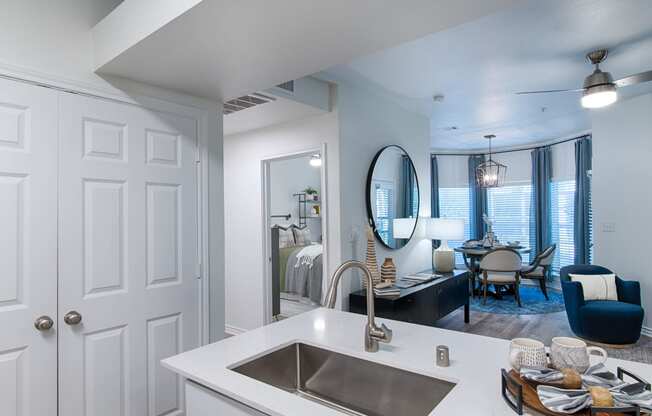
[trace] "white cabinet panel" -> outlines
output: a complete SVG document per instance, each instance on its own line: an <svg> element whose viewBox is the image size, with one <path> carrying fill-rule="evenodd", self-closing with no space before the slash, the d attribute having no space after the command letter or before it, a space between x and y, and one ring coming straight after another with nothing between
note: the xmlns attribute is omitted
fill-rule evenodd
<svg viewBox="0 0 652 416"><path fill-rule="evenodd" d="M266 416L266 414L260 412L195 383L186 381L186 395L187 401L186 412L186 416Z"/></svg>
<svg viewBox="0 0 652 416"><path fill-rule="evenodd" d="M177 282L179 281L179 267L181 258L181 246L179 238L182 233L180 229L180 220L181 214L179 185L171 184L152 184L147 184L147 267L148 285Z"/></svg>
<svg viewBox="0 0 652 416"><path fill-rule="evenodd" d="M89 296L111 292L125 290L125 281L127 253L125 216L126 210L125 190L126 184L121 181L111 181L83 179L83 226L84 230L82 247L84 260L84 293Z"/></svg>
<svg viewBox="0 0 652 416"><path fill-rule="evenodd" d="M118 327L87 334L84 337L84 389L85 415L102 416L124 416L128 413L129 387L127 376L127 327Z"/></svg>
<svg viewBox="0 0 652 416"><path fill-rule="evenodd" d="M162 366L160 360L181 353L181 340L182 336L180 324L181 320L179 314L170 316L159 318L148 321L147 326L147 353L148 385L148 402L149 416L171 416L181 414L183 410L181 406L182 388L182 381L178 375Z"/></svg>

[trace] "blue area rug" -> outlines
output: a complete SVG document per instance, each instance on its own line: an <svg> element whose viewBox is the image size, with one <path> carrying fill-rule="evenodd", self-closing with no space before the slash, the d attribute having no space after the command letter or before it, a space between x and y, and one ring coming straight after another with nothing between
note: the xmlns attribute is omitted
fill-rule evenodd
<svg viewBox="0 0 652 416"><path fill-rule="evenodd" d="M522 307L518 307L513 295L503 295L502 301L489 296L487 298L486 305L482 305L482 297L476 297L471 299L471 309L477 311L488 313L521 315L542 314L564 311L565 309L562 293L558 291L548 288L549 301L546 300L539 287L521 285L519 290Z"/></svg>

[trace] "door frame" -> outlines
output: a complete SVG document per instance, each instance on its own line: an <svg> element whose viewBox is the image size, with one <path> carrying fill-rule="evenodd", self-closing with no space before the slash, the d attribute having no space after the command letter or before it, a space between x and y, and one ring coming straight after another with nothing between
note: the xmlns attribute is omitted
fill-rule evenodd
<svg viewBox="0 0 652 416"><path fill-rule="evenodd" d="M198 286L199 332L199 341L201 346L224 338L224 216L223 197L224 193L223 178L223 160L222 103L178 93L128 80L112 80L110 85L81 82L34 70L0 64L0 78L19 83L55 90L60 94L67 93L85 96L96 99L131 105L154 111L192 119L196 125L196 139L198 230L198 277L201 281Z"/></svg>
<svg viewBox="0 0 652 416"><path fill-rule="evenodd" d="M266 157L261 160L261 178L262 190L261 197L262 229L262 266L263 314L263 326L272 323L272 305L271 280L272 276L271 265L271 227L270 214L271 199L270 166L271 162L298 158L320 153L322 159L320 185L321 189L321 223L323 252L322 257L322 286L327 279L328 269L328 216L329 210L328 203L327 180L328 174L327 145L324 141L319 147L314 147L298 151Z"/></svg>

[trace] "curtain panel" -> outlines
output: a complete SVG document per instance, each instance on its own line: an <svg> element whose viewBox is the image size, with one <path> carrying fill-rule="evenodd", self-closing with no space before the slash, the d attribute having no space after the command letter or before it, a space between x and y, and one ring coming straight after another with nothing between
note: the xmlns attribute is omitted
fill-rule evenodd
<svg viewBox="0 0 652 416"><path fill-rule="evenodd" d="M471 239L482 239L484 236L486 231L486 227L483 220L483 214L487 213L487 192L485 188L478 186L475 173L478 166L485 161L485 155L470 155L468 159L468 173L469 183L470 205L470 231Z"/></svg>
<svg viewBox="0 0 652 416"><path fill-rule="evenodd" d="M575 141L575 179L576 187L574 203L574 234L575 256L575 264L589 264L591 260L590 257L591 244L590 237L590 215L591 181L588 173L592 170L592 144L591 135Z"/></svg>
<svg viewBox="0 0 652 416"><path fill-rule="evenodd" d="M415 182L414 171L409 157L403 156L401 162L403 196L402 194L402 215L399 217L408 218L413 217L413 212L416 207L415 195L413 191L415 186Z"/></svg>
<svg viewBox="0 0 652 416"><path fill-rule="evenodd" d="M552 244L551 190L552 170L552 152L549 146L533 149L531 153L532 173L532 195L530 235L530 245L534 250L532 257Z"/></svg>
<svg viewBox="0 0 652 416"><path fill-rule="evenodd" d="M437 155L431 155L430 167L431 177L431 218L437 218L440 216L439 195L439 176L437 159ZM439 240L432 240L432 248L438 248L440 243Z"/></svg>

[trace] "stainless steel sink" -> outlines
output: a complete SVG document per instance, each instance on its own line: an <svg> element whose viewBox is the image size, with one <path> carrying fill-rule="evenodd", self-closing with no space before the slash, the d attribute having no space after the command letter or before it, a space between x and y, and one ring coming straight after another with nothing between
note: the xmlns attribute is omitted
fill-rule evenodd
<svg viewBox="0 0 652 416"><path fill-rule="evenodd" d="M427 416L456 384L450 382L418 374L327 350L302 343L294 343L285 347L231 368L231 370L294 394L309 399L351 415L382 416Z"/></svg>

